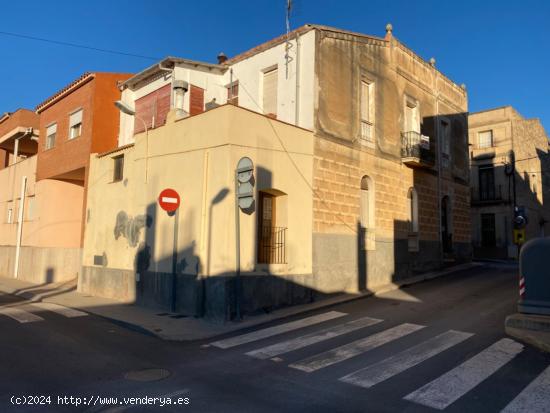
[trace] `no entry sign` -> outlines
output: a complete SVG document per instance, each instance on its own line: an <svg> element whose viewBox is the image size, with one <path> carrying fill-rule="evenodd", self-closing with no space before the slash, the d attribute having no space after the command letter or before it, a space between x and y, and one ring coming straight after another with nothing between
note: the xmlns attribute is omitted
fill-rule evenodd
<svg viewBox="0 0 550 413"><path fill-rule="evenodd" d="M158 201L159 204L162 209L168 212L173 212L177 210L180 204L180 197L178 193L172 189L169 188L165 189L159 194Z"/></svg>

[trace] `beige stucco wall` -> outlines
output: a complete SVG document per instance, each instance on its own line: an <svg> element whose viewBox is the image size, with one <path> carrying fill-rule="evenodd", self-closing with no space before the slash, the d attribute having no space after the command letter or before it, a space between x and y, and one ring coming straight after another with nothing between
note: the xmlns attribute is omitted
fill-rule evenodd
<svg viewBox="0 0 550 413"><path fill-rule="evenodd" d="M81 211L83 199L83 187L67 182L52 180L35 181L36 169L36 155L8 167L0 171L0 252L2 264L0 264L0 276L12 276L14 272L15 253L22 180L27 177L23 215L19 277L32 282L49 282L75 278L80 270L80 259ZM12 222L8 224L8 209L12 209Z"/></svg>
<svg viewBox="0 0 550 413"><path fill-rule="evenodd" d="M174 122L169 118L165 126L137 136L135 146L101 157L92 156L89 182L83 266L94 267L94 256L106 256L103 268L134 272L136 265L136 253L147 244L151 249L151 264L148 270L160 273L171 273L175 217L170 216L157 206L157 198L163 188L174 188L181 196L178 226L178 271L204 277L233 274L235 270L235 241L234 170L239 159L244 156L250 157L255 165L255 190L276 189L287 194L287 263L268 267L256 264L256 229L257 215L240 213L241 227L241 267L243 272L258 274L270 273L282 277L291 277L296 274L311 274L312 193L311 186L313 138L311 132L288 125L238 107L226 105L200 115ZM115 224L120 211L127 216L127 222L146 222L146 215L151 219L151 226L142 225L137 236L121 236L115 239ZM124 153L124 180L112 183L113 157ZM89 279L80 284L81 290L100 291ZM121 297L120 292L102 290L100 294L129 299L133 297ZM135 294L126 281L126 294Z"/></svg>

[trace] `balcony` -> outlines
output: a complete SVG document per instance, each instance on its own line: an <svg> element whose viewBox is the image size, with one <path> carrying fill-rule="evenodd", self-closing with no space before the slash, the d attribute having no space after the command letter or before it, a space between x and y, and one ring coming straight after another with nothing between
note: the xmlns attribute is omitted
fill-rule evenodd
<svg viewBox="0 0 550 413"><path fill-rule="evenodd" d="M410 167L417 168L432 168L435 164L435 154L430 148L430 141L428 137L415 131L401 132L401 142L402 140L401 152L402 162Z"/></svg>
<svg viewBox="0 0 550 413"><path fill-rule="evenodd" d="M503 192L502 185L498 185L492 188L488 188L485 190L481 190L478 188L471 188L471 205L474 206L492 205L501 204L506 204L511 201L510 196Z"/></svg>

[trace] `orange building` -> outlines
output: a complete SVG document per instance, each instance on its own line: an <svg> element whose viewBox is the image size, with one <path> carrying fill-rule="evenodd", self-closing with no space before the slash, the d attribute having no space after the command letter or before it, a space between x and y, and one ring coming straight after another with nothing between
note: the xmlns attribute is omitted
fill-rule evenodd
<svg viewBox="0 0 550 413"><path fill-rule="evenodd" d="M91 153L108 151L117 147L119 113L113 103L120 98L119 83L129 78L131 74L101 73L86 73L36 107L36 113L28 110L21 110L0 116L0 236L0 276L11 276L35 282L52 282L76 278L80 272L89 162Z"/></svg>

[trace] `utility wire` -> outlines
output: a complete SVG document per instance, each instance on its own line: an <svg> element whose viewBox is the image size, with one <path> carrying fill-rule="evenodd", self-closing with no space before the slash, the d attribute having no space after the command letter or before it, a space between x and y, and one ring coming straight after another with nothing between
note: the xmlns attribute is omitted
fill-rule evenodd
<svg viewBox="0 0 550 413"><path fill-rule="evenodd" d="M287 155L292 164L302 179L313 194L317 198L328 208L330 209L330 205L328 203L309 182L300 169L287 149L284 143L274 127L270 119L266 117L266 119L278 141L281 146ZM245 92L249 97L253 103L257 106L261 113L264 113L262 108L249 92L241 80L239 80L239 85ZM342 217L339 211L334 211L340 222L346 227L354 234L358 233L356 229L348 224Z"/></svg>
<svg viewBox="0 0 550 413"><path fill-rule="evenodd" d="M30 40L38 41L48 43L64 46L89 50L98 52L121 55L131 57L133 57L150 60L161 60L161 58L129 53L113 50L105 49L73 43L42 38L33 36L9 32L4 31L0 31L0 35L8 36Z"/></svg>

